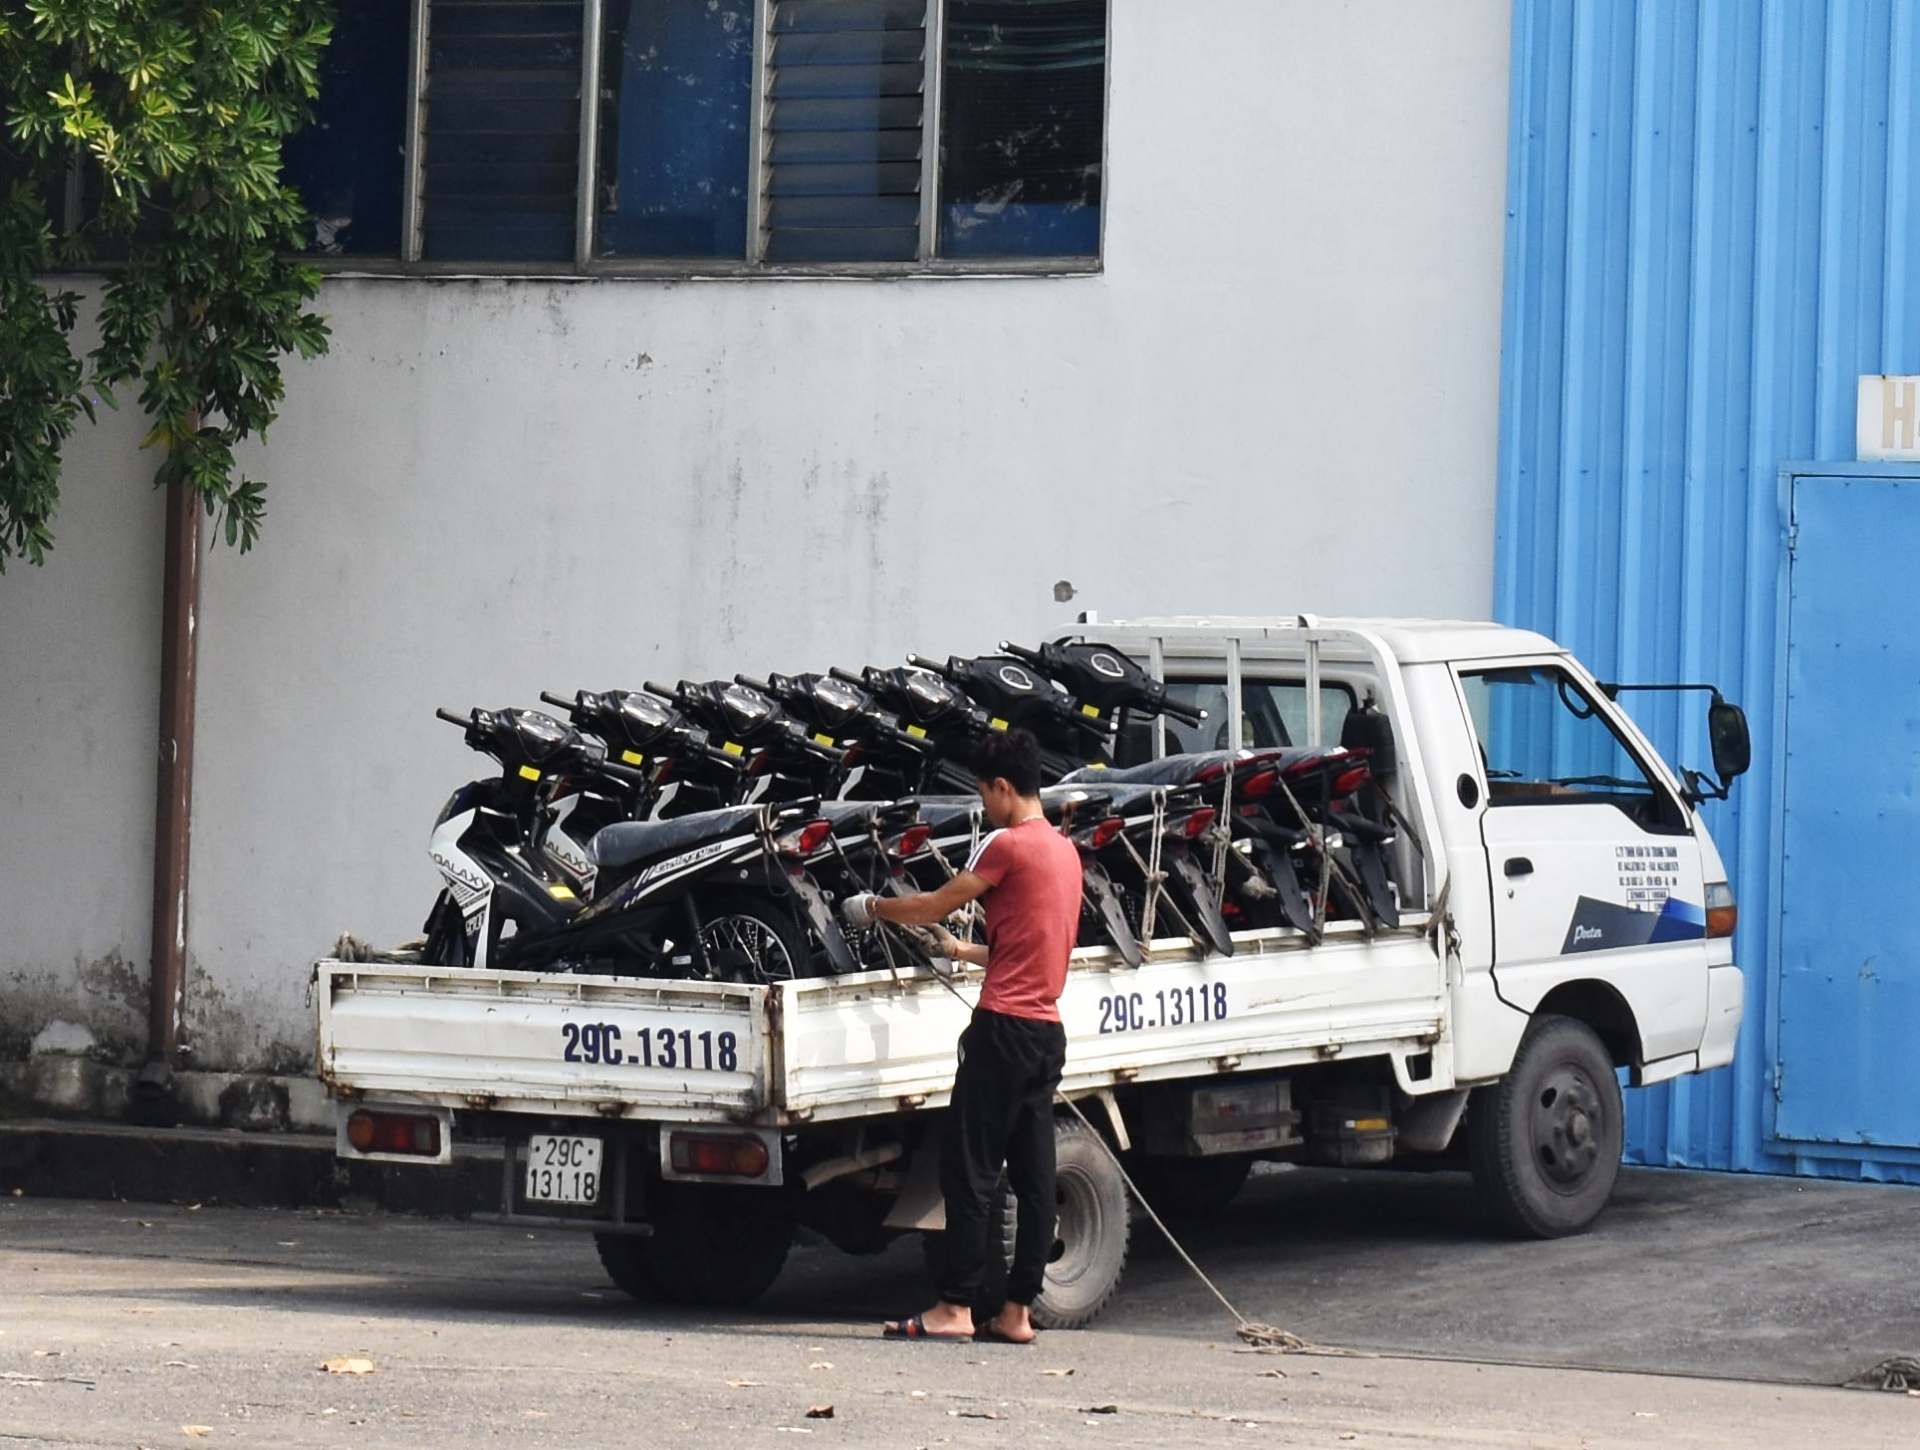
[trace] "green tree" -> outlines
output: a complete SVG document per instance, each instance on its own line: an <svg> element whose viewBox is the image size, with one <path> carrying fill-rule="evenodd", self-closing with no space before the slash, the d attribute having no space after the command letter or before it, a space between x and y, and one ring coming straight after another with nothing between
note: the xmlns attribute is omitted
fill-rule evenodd
<svg viewBox="0 0 1920 1450"><path fill-rule="evenodd" d="M134 382L151 426L144 443L160 452L155 484L178 481L194 490L242 551L252 544L263 520L265 483L239 475L234 447L272 423L284 394L280 360L290 352L316 357L327 348L327 324L306 308L319 291L319 273L285 255L306 245L308 218L297 194L280 180L281 142L308 119L333 15L323 0L0 0L0 570L16 556L41 564L52 545L61 447L97 400L115 407L114 388ZM82 298L44 281L51 273L104 264L98 343L82 363L71 346ZM78 219L52 213L76 184L83 202Z"/></svg>

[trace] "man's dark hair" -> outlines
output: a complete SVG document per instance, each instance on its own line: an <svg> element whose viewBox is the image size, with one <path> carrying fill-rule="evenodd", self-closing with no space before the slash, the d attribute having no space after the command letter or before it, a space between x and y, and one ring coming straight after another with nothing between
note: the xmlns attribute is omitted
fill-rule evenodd
<svg viewBox="0 0 1920 1450"><path fill-rule="evenodd" d="M991 732L976 745L969 759L969 766L976 780L988 782L1003 777L1023 797L1035 797L1041 785L1041 762L1038 744L1032 733L1024 729L1014 729Z"/></svg>

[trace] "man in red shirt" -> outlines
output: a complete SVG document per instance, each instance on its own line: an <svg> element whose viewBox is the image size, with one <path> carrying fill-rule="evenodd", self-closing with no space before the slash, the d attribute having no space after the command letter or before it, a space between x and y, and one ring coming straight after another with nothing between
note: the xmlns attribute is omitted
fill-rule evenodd
<svg viewBox="0 0 1920 1450"><path fill-rule="evenodd" d="M905 925L933 927L943 954L986 968L986 978L970 1024L960 1039L959 1063L942 1141L941 1184L946 1207L945 1260L936 1306L885 1328L887 1337L947 1339L987 1338L1024 1343L1035 1337L1028 1309L1041 1289L1055 1231L1055 1154L1053 1100L1064 1066L1065 1038L1057 1007L1079 926L1083 874L1077 849L1046 820L1038 794L1041 772L1038 744L1029 732L1014 729L984 739L970 762L992 832L983 839L963 870L936 891L898 897L857 896L842 907L851 925L862 928L876 918ZM971 1308L985 1277L989 1215L1004 1163L1018 1206L1016 1240L1005 1308L976 1331ZM939 924L976 897L984 903L987 944L960 943Z"/></svg>

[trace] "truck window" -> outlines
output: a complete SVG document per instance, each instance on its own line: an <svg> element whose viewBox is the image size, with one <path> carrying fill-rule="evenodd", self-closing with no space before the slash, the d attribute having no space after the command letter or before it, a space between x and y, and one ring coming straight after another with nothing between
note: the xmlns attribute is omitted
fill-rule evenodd
<svg viewBox="0 0 1920 1450"><path fill-rule="evenodd" d="M1550 665L1462 672L1461 681L1485 766L1490 807L1604 802L1616 806L1646 828L1683 829L1684 818L1669 793L1655 781L1605 715L1572 678Z"/></svg>
<svg viewBox="0 0 1920 1450"><path fill-rule="evenodd" d="M1243 679L1242 743L1246 746L1283 747L1304 744L1309 736L1305 682ZM1169 697L1207 711L1207 719L1197 728L1167 720L1167 750L1169 754L1224 749L1228 742L1225 681L1188 679L1169 682ZM1356 702L1354 691L1347 684L1321 680L1321 737L1324 744L1337 744L1346 715ZM1138 764L1152 758L1152 722L1128 716L1117 743L1115 763L1122 766Z"/></svg>

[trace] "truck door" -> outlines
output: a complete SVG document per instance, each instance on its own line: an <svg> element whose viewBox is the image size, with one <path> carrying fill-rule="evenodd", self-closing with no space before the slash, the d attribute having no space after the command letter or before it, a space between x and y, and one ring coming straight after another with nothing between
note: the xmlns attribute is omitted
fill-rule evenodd
<svg viewBox="0 0 1920 1450"><path fill-rule="evenodd" d="M1646 1062L1697 1050L1705 1027L1708 976L1702 860L1691 829L1691 813L1610 719L1610 710L1564 667L1549 660L1458 672L1463 694L1481 749L1487 786L1481 821L1492 893L1495 981L1504 1000L1530 1011L1557 983L1594 978L1614 985L1633 1010Z"/></svg>

